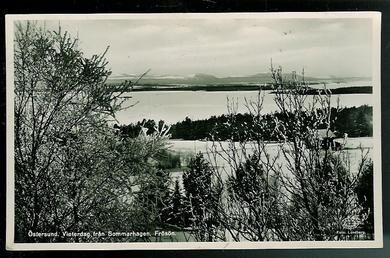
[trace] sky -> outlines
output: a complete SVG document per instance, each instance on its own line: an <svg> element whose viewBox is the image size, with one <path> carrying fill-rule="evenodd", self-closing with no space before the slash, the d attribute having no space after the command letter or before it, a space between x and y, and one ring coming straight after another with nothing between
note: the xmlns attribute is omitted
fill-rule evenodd
<svg viewBox="0 0 390 258"><path fill-rule="evenodd" d="M150 19L140 18L125 20L47 20L43 22L47 29L57 29L59 24L73 36L80 38L79 46L87 57L102 52L109 46L106 56L113 75L130 74L141 74L150 68L153 75L178 75L185 76L201 73L212 74L219 77L252 75L269 71L271 57L274 64L282 66L284 71L301 71L304 67L306 75L319 77L342 76L371 76L372 67L372 20L363 18L334 18L330 19L318 18L303 19L251 18L215 19L200 18L184 19L180 18Z"/></svg>

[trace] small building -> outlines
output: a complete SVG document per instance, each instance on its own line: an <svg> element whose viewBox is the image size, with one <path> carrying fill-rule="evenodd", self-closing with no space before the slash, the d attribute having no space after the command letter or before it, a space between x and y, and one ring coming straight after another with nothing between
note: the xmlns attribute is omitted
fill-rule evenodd
<svg viewBox="0 0 390 258"><path fill-rule="evenodd" d="M333 150L340 150L342 147L341 143L335 141L336 135L331 130L327 129L318 129L316 132L316 138L320 141L321 147L322 149L327 150L331 148Z"/></svg>

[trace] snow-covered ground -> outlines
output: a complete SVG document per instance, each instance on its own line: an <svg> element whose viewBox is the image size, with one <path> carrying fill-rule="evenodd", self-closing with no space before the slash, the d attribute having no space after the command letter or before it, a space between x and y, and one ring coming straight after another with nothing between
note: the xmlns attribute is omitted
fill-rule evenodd
<svg viewBox="0 0 390 258"><path fill-rule="evenodd" d="M361 137L357 138L337 139L335 140L344 144L345 141L344 149L335 153L339 154L342 160L349 161L347 165L352 173L356 173L360 165L363 156L367 153L368 157L372 156L373 141L372 137ZM177 140L170 140L170 149L175 152L180 154L182 158L182 165L186 165L189 159L196 153L202 152L207 160L214 144L210 141L199 141ZM266 145L266 150L270 157L276 157L281 145L278 143L270 143ZM217 166L221 168L228 168L228 162L219 155L217 155ZM182 180L182 170L177 172L172 172L171 175L173 179L178 179L180 183ZM221 152L221 148L227 148L229 143L227 142L222 142L220 146L216 150ZM281 154L278 159L277 163L282 164L286 162ZM250 153L254 146L247 146L248 153ZM239 148L238 143L237 146Z"/></svg>
<svg viewBox="0 0 390 258"><path fill-rule="evenodd" d="M213 142L209 141L204 141L194 140L196 141L188 140L169 140L170 150L177 152L190 152L194 153L201 152L207 152L212 146ZM347 139L339 138L334 139L342 144L345 140L345 149L358 149L360 145L363 148L373 148L373 137L359 137L357 138L345 138ZM280 145L277 143L269 143L267 146L271 149ZM229 142L222 142L222 145L226 147Z"/></svg>

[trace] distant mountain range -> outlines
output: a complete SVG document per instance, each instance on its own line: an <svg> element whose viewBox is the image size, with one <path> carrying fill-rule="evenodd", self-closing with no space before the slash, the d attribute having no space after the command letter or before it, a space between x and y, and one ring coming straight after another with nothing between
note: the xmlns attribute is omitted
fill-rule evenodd
<svg viewBox="0 0 390 258"><path fill-rule="evenodd" d="M217 77L209 74L200 73L190 76L166 75L156 75L148 74L141 79L138 84L141 85L207 85L219 85L240 84L244 84L248 85L253 84L262 84L271 83L272 81L271 73L258 73L253 75L245 76ZM339 83L357 81L368 81L372 79L365 77L335 77L327 78L305 77L305 81L316 82L334 82ZM118 76L111 76L108 80L109 83L118 83L125 80L136 81L139 77L139 75L126 74L122 74ZM288 80L292 78L292 74L284 74L284 77ZM301 80L303 76L297 75L297 79Z"/></svg>

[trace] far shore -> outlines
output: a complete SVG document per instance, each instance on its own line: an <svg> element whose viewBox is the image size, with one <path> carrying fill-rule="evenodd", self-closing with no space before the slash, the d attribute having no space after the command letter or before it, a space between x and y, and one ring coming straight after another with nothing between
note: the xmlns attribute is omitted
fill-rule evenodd
<svg viewBox="0 0 390 258"><path fill-rule="evenodd" d="M275 93L275 89L270 85L239 85L236 84L232 85L189 85L182 86L172 85L138 85L133 88L130 92L148 92L159 91L157 92L166 91L201 91L212 92L235 91L256 91L260 90L269 91L272 93ZM361 85L363 86L342 87L331 89L329 89L330 93L335 94L372 94L372 86ZM319 92L324 90L322 89L310 87L302 94L311 95L318 94Z"/></svg>

